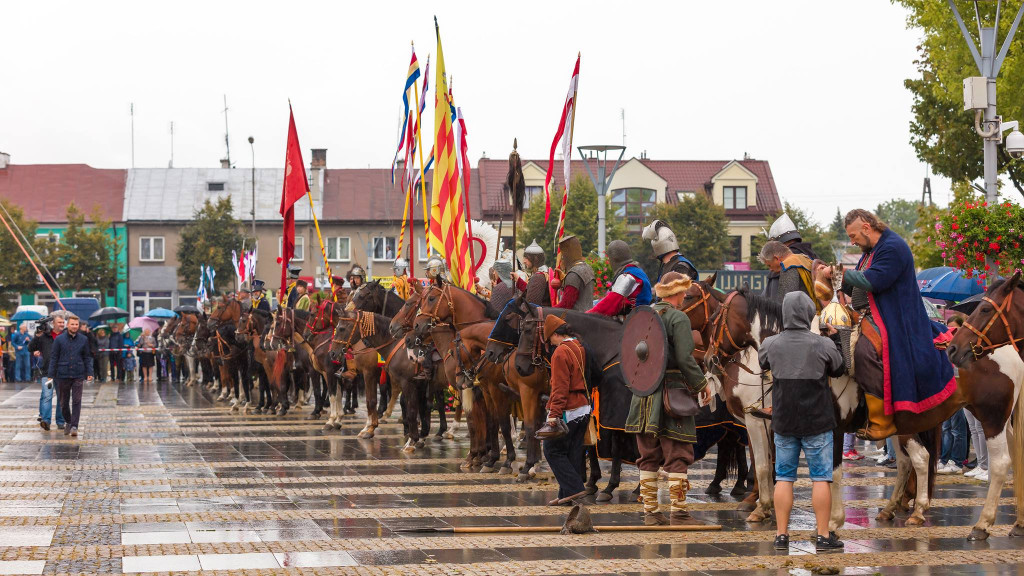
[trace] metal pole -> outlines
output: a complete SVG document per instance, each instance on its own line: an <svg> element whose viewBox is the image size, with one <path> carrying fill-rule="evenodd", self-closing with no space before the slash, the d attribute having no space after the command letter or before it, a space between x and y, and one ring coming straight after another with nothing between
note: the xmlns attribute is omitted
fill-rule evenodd
<svg viewBox="0 0 1024 576"><path fill-rule="evenodd" d="M251 176L252 181L251 185L252 197L252 208L251 212L252 224L252 235L255 242L256 238L256 215L255 210L256 206L255 183L255 167L254 144L254 138L251 136L247 139L250 144L252 155L252 161Z"/></svg>
<svg viewBox="0 0 1024 576"><path fill-rule="evenodd" d="M995 27L981 28L982 72L987 78L986 84L987 88L988 104L984 116L987 126L996 121L996 71L992 69L995 53ZM999 134L994 138L987 138L983 139L984 175L986 194L986 200L991 204L995 204L998 200L997 184L998 180L998 148Z"/></svg>
<svg viewBox="0 0 1024 576"><path fill-rule="evenodd" d="M598 167L598 177L595 183L598 203L598 249L599 255L603 257L605 255L606 239L606 200L605 196L606 180L606 169L603 161Z"/></svg>

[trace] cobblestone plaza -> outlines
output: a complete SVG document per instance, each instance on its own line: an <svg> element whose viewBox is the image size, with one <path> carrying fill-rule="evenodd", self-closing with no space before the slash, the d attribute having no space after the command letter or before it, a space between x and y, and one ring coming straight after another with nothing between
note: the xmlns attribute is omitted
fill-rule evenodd
<svg viewBox="0 0 1024 576"><path fill-rule="evenodd" d="M214 571L225 574L305 573L314 574L810 574L832 567L845 574L1024 574L1024 543L1006 537L1013 510L1011 486L1005 487L993 536L986 543L965 540L979 510L986 487L962 476L939 476L927 526L916 528L874 521L894 472L864 461L846 464L847 524L841 532L846 552L816 555L810 538L809 482L798 481L790 554L774 552L774 525L748 525L732 497L712 498L702 493L714 471L714 461L698 463L692 470L691 509L697 517L723 525L722 532L669 533L610 532L588 535L528 534L410 534L400 530L409 527L510 526L560 525L567 510L544 505L558 490L544 477L520 485L508 477L458 470L468 446L463 426L454 440L432 440L414 455L404 455L400 423L390 420L371 441L356 438L363 418L350 415L341 431L326 434L300 410L285 418L240 415L214 403L204 390L163 383L141 386L109 383L87 386L80 438L72 439L36 426L39 385L4 385L0 391L0 573L34 574ZM635 486L636 472L627 467L623 488L612 503L591 506L595 524L642 524L639 508L629 491Z"/></svg>

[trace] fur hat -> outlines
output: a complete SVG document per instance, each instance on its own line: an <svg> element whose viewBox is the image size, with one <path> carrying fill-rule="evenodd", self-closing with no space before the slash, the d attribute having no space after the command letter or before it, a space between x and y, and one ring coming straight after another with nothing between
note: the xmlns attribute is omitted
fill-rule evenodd
<svg viewBox="0 0 1024 576"><path fill-rule="evenodd" d="M549 341L551 337L557 329L566 324L564 320L555 315L549 315L545 317L543 331L543 338L545 341Z"/></svg>
<svg viewBox="0 0 1024 576"><path fill-rule="evenodd" d="M688 290L692 284L692 279L688 276L675 271L671 271L664 274L659 282L654 286L656 295L660 298L668 297Z"/></svg>

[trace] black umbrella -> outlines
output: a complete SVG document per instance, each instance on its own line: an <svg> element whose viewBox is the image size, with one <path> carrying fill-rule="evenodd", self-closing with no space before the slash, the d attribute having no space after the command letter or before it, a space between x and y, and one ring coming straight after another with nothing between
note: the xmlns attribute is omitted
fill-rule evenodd
<svg viewBox="0 0 1024 576"><path fill-rule="evenodd" d="M956 304L948 307L947 309L968 315L972 314L982 300L987 295L984 293L980 293L963 300Z"/></svg>
<svg viewBox="0 0 1024 576"><path fill-rule="evenodd" d="M197 307L190 305L181 305L173 309L173 311L179 313L179 314L184 313L188 313L199 314L201 311Z"/></svg>
<svg viewBox="0 0 1024 576"><path fill-rule="evenodd" d="M129 316L129 312L118 307L104 307L91 314L89 320L100 322L128 317Z"/></svg>

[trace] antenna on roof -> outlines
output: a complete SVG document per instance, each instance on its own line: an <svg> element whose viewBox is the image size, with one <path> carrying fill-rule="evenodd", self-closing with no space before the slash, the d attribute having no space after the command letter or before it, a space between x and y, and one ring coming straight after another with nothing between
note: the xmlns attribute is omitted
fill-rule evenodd
<svg viewBox="0 0 1024 576"><path fill-rule="evenodd" d="M223 167L231 168L230 148L229 142L228 119L228 107L225 93L224 98L224 107L223 111L225 118L225 134L226 156L226 163Z"/></svg>
<svg viewBox="0 0 1024 576"><path fill-rule="evenodd" d="M172 120L170 123L170 159L168 164L168 168L173 168L174 146L174 123Z"/></svg>
<svg viewBox="0 0 1024 576"><path fill-rule="evenodd" d="M622 145L626 147L626 138L625 117L625 113L624 108L620 108L620 112L622 124Z"/></svg>
<svg viewBox="0 0 1024 576"><path fill-rule="evenodd" d="M134 104L133 101L130 105L131 129L131 163L133 170L135 166L134 141Z"/></svg>

